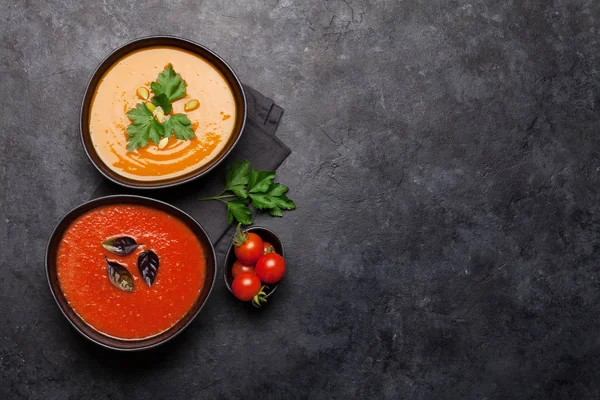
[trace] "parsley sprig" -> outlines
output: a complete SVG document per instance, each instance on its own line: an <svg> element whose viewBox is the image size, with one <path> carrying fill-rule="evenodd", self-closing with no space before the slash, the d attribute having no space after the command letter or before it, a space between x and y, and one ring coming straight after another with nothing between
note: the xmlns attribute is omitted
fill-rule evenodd
<svg viewBox="0 0 600 400"><path fill-rule="evenodd" d="M286 196L289 188L281 184L274 182L275 172L271 171L260 171L251 168L249 160L235 163L228 169L224 190L218 195L199 200L218 200L227 205L227 217L229 225L235 220L244 225L249 225L253 223L252 213L250 205L259 210L268 211L271 216L282 216L282 210L292 210L296 208L295 203Z"/></svg>
<svg viewBox="0 0 600 400"><path fill-rule="evenodd" d="M159 75L156 82L151 82L151 88L155 95L158 96L165 94L169 102L185 97L187 84L181 77L181 75L175 72L171 64L168 64L165 68Z"/></svg>
<svg viewBox="0 0 600 400"><path fill-rule="evenodd" d="M181 113L173 115L169 115L172 111L172 102L186 96L186 83L179 74L175 72L172 65L168 64L158 76L157 80L151 83L151 88L154 94L150 103L138 103L135 108L128 111L127 115L131 122L126 131L128 144L127 151L133 151L148 144L150 140L157 145L163 137L170 138L174 132L177 139L184 140L193 139L195 135L190 121L185 114Z"/></svg>

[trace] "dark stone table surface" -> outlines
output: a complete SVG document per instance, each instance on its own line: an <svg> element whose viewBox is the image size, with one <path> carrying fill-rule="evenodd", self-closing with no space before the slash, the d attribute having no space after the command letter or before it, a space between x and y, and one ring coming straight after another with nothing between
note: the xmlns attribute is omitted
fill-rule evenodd
<svg viewBox="0 0 600 400"><path fill-rule="evenodd" d="M9 399L386 398L393 399L600 398L600 356L600 187L600 2L585 0L464 0L156 1L18 1L3 2L0 12L0 89L2 94L0 128L0 399ZM55 224L69 209L87 200L102 179L82 151L78 127L79 107L88 78L101 59L124 42L150 34L176 34L207 45L228 60L243 81L271 97L286 110L277 135L294 151L277 172L280 180L289 185L299 208L280 219L262 217L257 221L280 233L287 246L289 269L285 284L262 313L253 312L230 296L220 278L203 312L182 336L155 351L127 355L104 350L82 339L62 317L47 287L43 259L46 243Z"/></svg>

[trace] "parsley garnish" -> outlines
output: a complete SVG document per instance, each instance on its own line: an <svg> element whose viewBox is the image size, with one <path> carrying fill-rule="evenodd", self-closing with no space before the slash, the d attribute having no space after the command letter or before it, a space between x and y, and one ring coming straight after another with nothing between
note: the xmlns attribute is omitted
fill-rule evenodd
<svg viewBox="0 0 600 400"><path fill-rule="evenodd" d="M191 122L184 113L170 115L173 101L185 97L186 93L186 84L179 74L175 72L172 65L168 64L158 76L157 81L150 84L154 95L150 103L138 103L135 108L128 111L127 116L132 121L126 131L128 144L127 151L133 151L148 144L150 140L157 145L163 137L171 137L173 133L180 140L189 140L195 137ZM147 107L156 108L153 112Z"/></svg>
<svg viewBox="0 0 600 400"><path fill-rule="evenodd" d="M128 127L125 134L129 135L127 149L131 151L147 145L150 138L157 145L164 133L164 128L154 117L152 113L148 109L145 104L140 103L133 109L127 112L127 115L132 122Z"/></svg>
<svg viewBox="0 0 600 400"><path fill-rule="evenodd" d="M165 130L164 136L169 137L173 134L171 133L174 132L177 139L181 140L185 140L194 138L195 136L193 129L192 129L190 120L186 116L185 114L175 114L163 123L163 126Z"/></svg>
<svg viewBox="0 0 600 400"><path fill-rule="evenodd" d="M225 187L222 193L216 196L200 199L201 200L217 200L227 204L227 219L230 224L235 220L244 225L249 225L253 223L251 205L258 210L268 211L271 216L282 216L282 210L292 210L296 208L295 203L286 196L289 188L281 184L273 182L276 173L272 171L259 171L250 167L249 161L236 162L229 168L227 173Z"/></svg>
<svg viewBox="0 0 600 400"><path fill-rule="evenodd" d="M169 101L168 97L163 93L159 94L161 95L155 95L152 99L152 103L157 107L161 107L163 111L165 114L169 114L172 110L172 106Z"/></svg>
<svg viewBox="0 0 600 400"><path fill-rule="evenodd" d="M155 95L155 96L159 96L164 93L168 99L169 102L185 97L186 91L186 82L181 78L180 74L176 73L170 63L165 68L159 75L157 81L151 83L151 88Z"/></svg>

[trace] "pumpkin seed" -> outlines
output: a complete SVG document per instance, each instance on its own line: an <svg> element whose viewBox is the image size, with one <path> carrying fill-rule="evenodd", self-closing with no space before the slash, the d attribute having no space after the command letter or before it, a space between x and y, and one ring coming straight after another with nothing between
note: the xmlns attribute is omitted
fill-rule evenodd
<svg viewBox="0 0 600 400"><path fill-rule="evenodd" d="M198 100L194 99L189 101L185 104L184 108L185 112L194 110L198 108L200 104Z"/></svg>
<svg viewBox="0 0 600 400"><path fill-rule="evenodd" d="M146 100L148 99L150 94L148 90L144 87L141 87L137 89L137 94L142 100Z"/></svg>
<svg viewBox="0 0 600 400"><path fill-rule="evenodd" d="M158 148L161 149L165 148L168 143L169 139L170 138L164 137L159 141Z"/></svg>
<svg viewBox="0 0 600 400"><path fill-rule="evenodd" d="M145 105L147 109L151 112L154 112L156 110L156 106L151 102L146 102Z"/></svg>

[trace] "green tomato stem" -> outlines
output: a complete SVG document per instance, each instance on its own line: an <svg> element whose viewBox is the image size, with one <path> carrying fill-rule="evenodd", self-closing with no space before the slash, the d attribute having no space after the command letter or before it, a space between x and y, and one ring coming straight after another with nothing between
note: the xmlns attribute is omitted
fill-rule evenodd
<svg viewBox="0 0 600 400"><path fill-rule="evenodd" d="M235 247L238 247L242 245L247 241L248 237L248 236L247 232L241 230L241 222L237 221L239 222L236 229L236 233L233 238L232 241Z"/></svg>
<svg viewBox="0 0 600 400"><path fill-rule="evenodd" d="M257 308L261 308L262 304L267 302L265 289L268 289L268 286L262 286L259 292L253 297L252 301L252 305L256 307Z"/></svg>

